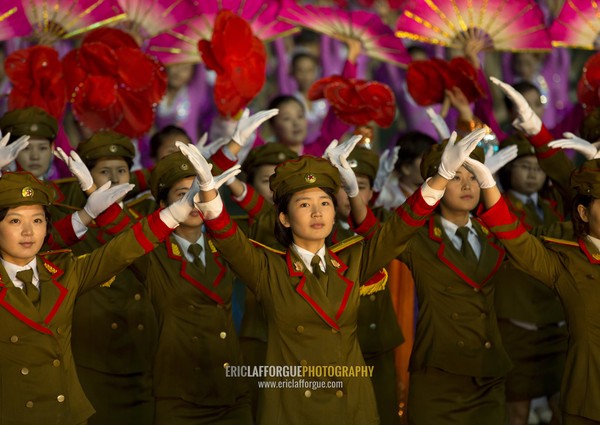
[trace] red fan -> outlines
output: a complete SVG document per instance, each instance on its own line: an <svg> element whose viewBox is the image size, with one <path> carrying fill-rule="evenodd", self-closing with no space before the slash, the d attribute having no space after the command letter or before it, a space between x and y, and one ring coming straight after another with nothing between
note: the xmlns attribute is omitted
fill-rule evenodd
<svg viewBox="0 0 600 425"><path fill-rule="evenodd" d="M600 53L597 53L589 58L584 65L582 74L577 87L577 96L583 107L586 115L590 113L600 106Z"/></svg>

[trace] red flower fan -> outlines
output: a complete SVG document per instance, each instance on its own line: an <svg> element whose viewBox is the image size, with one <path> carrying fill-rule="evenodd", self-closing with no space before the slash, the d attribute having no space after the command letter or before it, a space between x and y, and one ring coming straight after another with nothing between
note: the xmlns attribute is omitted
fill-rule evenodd
<svg viewBox="0 0 600 425"><path fill-rule="evenodd" d="M9 55L4 62L7 75L13 85L9 97L9 109L12 110L36 106L43 109L55 118L60 119L65 109L66 103L66 91L62 68L57 51L50 47L44 46L34 46L29 48L18 50Z"/></svg>
<svg viewBox="0 0 600 425"><path fill-rule="evenodd" d="M145 134L151 127L154 117L154 109L166 91L166 74L162 65L155 58L142 52L132 37L126 33L116 29L102 28L91 33L84 39L80 48L69 52L63 60L63 68L74 115L79 122L94 131L110 129L133 138Z"/></svg>
<svg viewBox="0 0 600 425"><path fill-rule="evenodd" d="M211 41L203 40L198 41L198 48L207 67L217 72L217 78L214 95L217 108L222 116L234 116L249 103L263 87L266 77L266 53L263 43L254 35L248 23L243 19L230 11L221 11L217 16Z"/></svg>

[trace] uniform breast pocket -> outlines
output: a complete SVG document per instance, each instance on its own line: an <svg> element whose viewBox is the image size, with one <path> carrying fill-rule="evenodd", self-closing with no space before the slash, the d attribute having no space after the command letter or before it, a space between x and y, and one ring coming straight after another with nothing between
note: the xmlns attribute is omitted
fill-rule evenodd
<svg viewBox="0 0 600 425"><path fill-rule="evenodd" d="M590 267L580 268L573 272L573 276L576 288L579 294L579 302L583 302L585 309L590 317L600 317L600 267L596 265L593 269Z"/></svg>

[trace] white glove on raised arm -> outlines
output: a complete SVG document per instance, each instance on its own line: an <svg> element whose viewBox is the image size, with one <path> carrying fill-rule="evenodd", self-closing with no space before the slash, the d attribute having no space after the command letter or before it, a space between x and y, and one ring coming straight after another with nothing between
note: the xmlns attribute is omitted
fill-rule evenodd
<svg viewBox="0 0 600 425"><path fill-rule="evenodd" d="M28 139L29 141L30 135L22 136L14 142L9 145L8 144L10 137L10 132L4 135L0 141L0 169L4 167L13 162L21 151L26 148L29 144Z"/></svg>
<svg viewBox="0 0 600 425"><path fill-rule="evenodd" d="M487 149L485 157L485 164L492 174L496 173L507 164L513 160L517 157L518 149L517 145L512 145L499 150L500 151L494 152L493 149Z"/></svg>
<svg viewBox="0 0 600 425"><path fill-rule="evenodd" d="M438 114L430 107L426 108L426 112L431 122L435 128L440 138L440 140L444 140L450 138L450 131L446 122L442 116Z"/></svg>
<svg viewBox="0 0 600 425"><path fill-rule="evenodd" d="M512 123L514 127L524 132L528 136L533 136L539 133L542 127L542 121L535 113L521 93L520 93L511 86L494 77L490 77L491 81L498 86L511 101L514 105L517 117Z"/></svg>
<svg viewBox="0 0 600 425"><path fill-rule="evenodd" d="M212 168L212 164L208 163L207 161L198 149L192 145L187 145L181 142L176 142L176 145L188 159L194 167L199 181L199 190L204 191L209 191L215 188L215 182L211 172Z"/></svg>
<svg viewBox="0 0 600 425"><path fill-rule="evenodd" d="M246 145L247 142L262 123L278 114L279 110L277 109L272 109L270 110L260 111L253 115L249 116L245 111L241 118L238 122L233 134L232 139L233 141L242 147Z"/></svg>
<svg viewBox="0 0 600 425"><path fill-rule="evenodd" d="M110 206L122 198L136 186L132 184L123 184L112 186L110 181L109 181L97 189L89 196L83 209L93 220Z"/></svg>
<svg viewBox="0 0 600 425"><path fill-rule="evenodd" d="M219 175L213 177L215 185L215 189L219 189L223 184L227 184L227 185L231 184L236 176L241 173L241 164L236 164L230 168Z"/></svg>
<svg viewBox="0 0 600 425"><path fill-rule="evenodd" d="M199 190L198 178L195 178L188 192L180 199L161 210L160 215L161 220L170 228L176 228L179 224L187 219L189 215L195 207L194 204L194 197L198 194Z"/></svg>
<svg viewBox="0 0 600 425"><path fill-rule="evenodd" d="M401 147L396 145L394 148L384 150L380 157L378 170L373 185L373 190L376 192L380 192L393 171L396 163L398 159L399 152Z"/></svg>
<svg viewBox="0 0 600 425"><path fill-rule="evenodd" d="M57 147L53 155L64 162L72 173L78 180L81 188L84 192L91 188L93 184L93 179L91 174L87 167L78 155L76 151L72 150L68 156L61 147Z"/></svg>
<svg viewBox="0 0 600 425"><path fill-rule="evenodd" d="M463 164L477 145L483 138L488 131L484 128L475 130L468 134L462 139L456 143L457 135L456 131L452 133L442 154L440 166L438 168L438 174L446 180L450 180L454 178L456 172Z"/></svg>
<svg viewBox="0 0 600 425"><path fill-rule="evenodd" d="M600 157L600 153L595 145L569 132L563 133L564 139L559 139L549 142L548 146L552 148L571 149L575 150L580 153L588 160L595 159Z"/></svg>
<svg viewBox="0 0 600 425"><path fill-rule="evenodd" d="M358 184L355 173L350 166L347 161L348 156L353 150L358 142L362 139L362 135L355 135L347 140L347 141L332 148L329 152L327 158L339 171L342 184L344 190L350 198L358 196L359 191Z"/></svg>
<svg viewBox="0 0 600 425"><path fill-rule="evenodd" d="M464 163L465 168L474 175L481 189L487 189L495 186L496 182L490 170L482 163L472 158L468 157Z"/></svg>
<svg viewBox="0 0 600 425"><path fill-rule="evenodd" d="M210 143L211 144L206 145L208 139L208 135L206 132L199 140L196 146L205 158L209 158L213 156L218 150L227 145L229 140L223 137L218 138Z"/></svg>

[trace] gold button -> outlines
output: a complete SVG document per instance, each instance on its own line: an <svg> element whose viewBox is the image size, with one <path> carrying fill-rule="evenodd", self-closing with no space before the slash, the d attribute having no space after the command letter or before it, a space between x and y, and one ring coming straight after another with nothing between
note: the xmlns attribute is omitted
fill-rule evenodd
<svg viewBox="0 0 600 425"><path fill-rule="evenodd" d="M307 361L303 359L300 361L300 365L302 366L306 366L307 365Z"/></svg>
<svg viewBox="0 0 600 425"><path fill-rule="evenodd" d="M343 397L344 394L342 390L338 390L337 392L336 390L336 397L340 398Z"/></svg>
<svg viewBox="0 0 600 425"><path fill-rule="evenodd" d="M22 368L21 370L21 374L24 375L28 375L29 373L29 372L28 368Z"/></svg>
<svg viewBox="0 0 600 425"><path fill-rule="evenodd" d="M219 309L223 309L226 307L222 304L217 304L217 308Z"/></svg>
<svg viewBox="0 0 600 425"><path fill-rule="evenodd" d="M458 313L452 313L451 317L455 320L458 319L459 315Z"/></svg>
<svg viewBox="0 0 600 425"><path fill-rule="evenodd" d="M219 336L220 336L221 339L226 339L227 335L227 333L225 332L220 332Z"/></svg>
<svg viewBox="0 0 600 425"><path fill-rule="evenodd" d="M489 342L485 342L484 346L486 349L490 349L492 346L491 342L487 341Z"/></svg>
<svg viewBox="0 0 600 425"><path fill-rule="evenodd" d="M118 324L115 322L114 321L111 325L111 330L112 328L114 330L118 328Z"/></svg>
<svg viewBox="0 0 600 425"><path fill-rule="evenodd" d="M310 390L306 390L304 394L306 398L310 398L312 393L311 392Z"/></svg>
<svg viewBox="0 0 600 425"><path fill-rule="evenodd" d="M56 359L52 361L52 363L54 367L59 367L61 363L60 360Z"/></svg>
<svg viewBox="0 0 600 425"><path fill-rule="evenodd" d="M304 327L302 325L298 325L296 329L298 333L303 333L304 331Z"/></svg>
<svg viewBox="0 0 600 425"><path fill-rule="evenodd" d="M369 296L370 301L374 301L376 300L376 296L373 294Z"/></svg>
<svg viewBox="0 0 600 425"><path fill-rule="evenodd" d="M189 311L193 311L195 310L195 306L193 305L189 305L188 308Z"/></svg>
<svg viewBox="0 0 600 425"><path fill-rule="evenodd" d="M199 337L195 336L191 338L192 343L197 343L199 339L197 338Z"/></svg>
<svg viewBox="0 0 600 425"><path fill-rule="evenodd" d="M140 301L142 297L141 294L137 293L134 295L134 299L137 301Z"/></svg>
<svg viewBox="0 0 600 425"><path fill-rule="evenodd" d="M138 331L143 331L144 329L144 325L142 324L138 324L137 327Z"/></svg>
<svg viewBox="0 0 600 425"><path fill-rule="evenodd" d="M458 340L457 345L462 348L463 346L464 348L465 343L464 345L464 341L459 341Z"/></svg>
<svg viewBox="0 0 600 425"><path fill-rule="evenodd" d="M369 328L373 330L376 329L377 326L376 323L371 323L369 326Z"/></svg>
<svg viewBox="0 0 600 425"><path fill-rule="evenodd" d="M337 329L333 328L331 330L333 334L337 334L339 331Z"/></svg>
<svg viewBox="0 0 600 425"><path fill-rule="evenodd" d="M487 318L487 317L486 313L481 313L480 318L483 320Z"/></svg>
<svg viewBox="0 0 600 425"><path fill-rule="evenodd" d="M229 363L225 362L223 365L224 368L227 368L231 365Z"/></svg>
<svg viewBox="0 0 600 425"><path fill-rule="evenodd" d="M10 342L15 343L17 343L19 339L18 336L14 335L10 337Z"/></svg>
<svg viewBox="0 0 600 425"><path fill-rule="evenodd" d="M473 288L475 290L473 291L477 293L481 290L478 288Z"/></svg>
<svg viewBox="0 0 600 425"><path fill-rule="evenodd" d="M28 408L32 408L34 404L33 401L27 401L26 403L26 407Z"/></svg>
<svg viewBox="0 0 600 425"><path fill-rule="evenodd" d="M63 395L58 395L57 397L57 401L60 403L64 402L65 398L65 396Z"/></svg>
<svg viewBox="0 0 600 425"><path fill-rule="evenodd" d="M56 328L58 329L56 330L59 335L62 335L63 333L63 329L59 327L60 328Z"/></svg>

